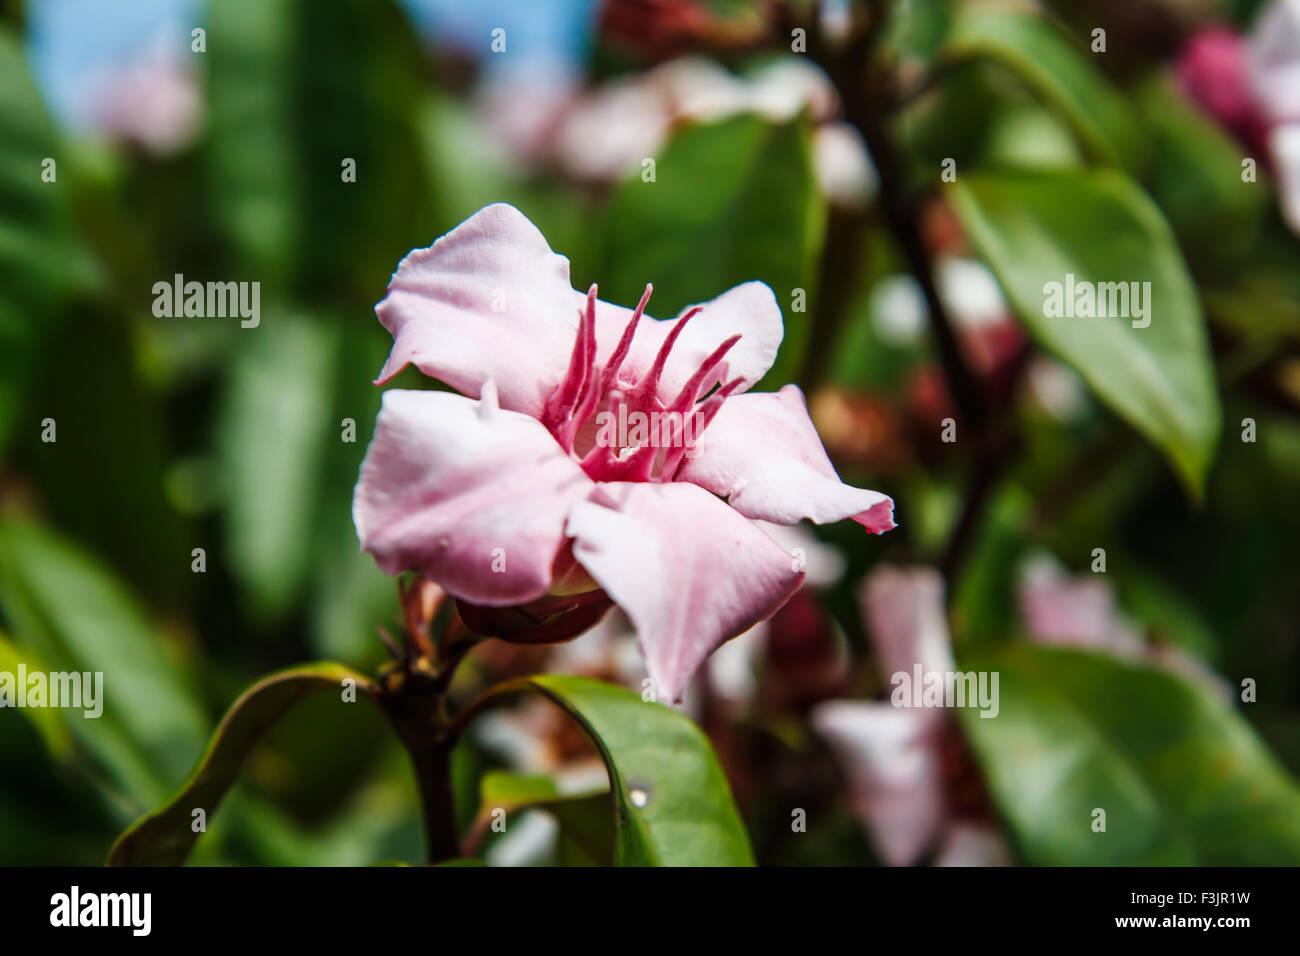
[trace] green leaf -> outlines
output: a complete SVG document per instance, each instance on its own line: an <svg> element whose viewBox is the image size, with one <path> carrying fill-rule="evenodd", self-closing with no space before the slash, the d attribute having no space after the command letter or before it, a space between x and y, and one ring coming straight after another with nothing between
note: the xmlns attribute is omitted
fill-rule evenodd
<svg viewBox="0 0 1300 956"><path fill-rule="evenodd" d="M339 340L336 327L298 315L275 314L265 317L258 328L245 330L246 341L231 365L218 421L217 448L225 496L230 568L258 612L269 615L283 614L298 596L313 555L312 537L316 524L322 462L336 421L332 421L334 375ZM346 500L335 505L346 513Z"/></svg>
<svg viewBox="0 0 1300 956"><path fill-rule="evenodd" d="M973 709L959 711L996 802L1010 826L1026 862L1035 865L1297 865L1300 861L1300 791L1229 703L1212 691L1149 665L1073 650L1018 644L998 653L963 658L963 669L998 672L1000 710L995 718L983 718ZM1106 832L1092 831L1095 808L1105 810Z"/></svg>
<svg viewBox="0 0 1300 956"><path fill-rule="evenodd" d="M206 723L189 682L159 635L121 583L89 555L41 526L16 521L0 522L0 607L22 645L32 647L46 665L57 671L102 672L103 714L98 718L83 718L80 711L64 712L75 736L89 746L116 777L119 784L136 800L155 800L171 781L179 778L201 745Z"/></svg>
<svg viewBox="0 0 1300 956"><path fill-rule="evenodd" d="M1121 173L1110 169L967 176L951 186L953 207L967 233L997 275L1014 308L1037 341L1077 369L1101 400L1163 451L1195 498L1199 498L1218 441L1221 414L1202 313L1195 289L1167 223L1142 190ZM1065 283L1069 274L1077 284L1150 282L1146 328L1134 328L1131 319L1047 317L1045 307L1047 282Z"/></svg>
<svg viewBox="0 0 1300 956"><path fill-rule="evenodd" d="M615 859L614 830L610 816L610 796L608 790L584 793L562 793L550 776L493 771L483 775L480 785L481 795L477 827L487 830L498 808L510 816L529 810L541 810L553 816L560 825L558 849L561 865L612 865Z"/></svg>
<svg viewBox="0 0 1300 956"><path fill-rule="evenodd" d="M52 755L59 760L64 760L70 755L72 748L72 738L55 710L47 707L24 707L20 712L29 719ZM49 669L41 663L30 649L17 647L0 631L0 673L14 674L16 681L20 665L25 667L26 673L48 673Z"/></svg>
<svg viewBox="0 0 1300 956"><path fill-rule="evenodd" d="M812 309L814 271L825 220L825 206L815 182L807 126L802 120L778 126L746 115L717 124L687 127L673 138L657 161L654 182L644 182L639 173L620 184L607 213L604 267L598 273L602 298L625 305L635 305L648 281L656 288L648 310L661 318L677 314L684 306L709 300L743 281L762 280L772 288L785 320L785 340L768 380L783 383L793 377L805 351L810 311L792 311L795 289L805 290L805 309Z"/></svg>
<svg viewBox="0 0 1300 956"><path fill-rule="evenodd" d="M753 866L753 855L745 827L735 806L728 783L706 737L689 718L658 703L646 702L630 690L587 678L555 675L540 675L501 685L500 692L531 686L559 705L575 720L591 740L605 764L611 784L616 844L615 863L621 866Z"/></svg>
<svg viewBox="0 0 1300 956"><path fill-rule="evenodd" d="M423 86L423 60L409 20L393 0L342 0L324 5L306 0L223 0L209 5L207 61L209 116L206 162L218 217L239 251L244 265L259 270L254 277L282 288L285 280L317 302L334 292L358 302L372 302L402 254L428 238L420 226L427 198L415 124ZM355 160L355 181L345 181L343 162Z"/></svg>
<svg viewBox="0 0 1300 956"><path fill-rule="evenodd" d="M943 55L955 59L990 59L1011 71L1039 98L1069 123L1088 152L1099 159L1131 167L1140 160L1139 128L1123 99L1087 61L1087 54L1037 14L976 7L959 18Z"/></svg>
<svg viewBox="0 0 1300 956"><path fill-rule="evenodd" d="M74 245L66 179L59 176L63 153L32 78L19 39L7 28L0 25L0 209L5 210L0 220L0 448L10 434L22 391L30 376L42 332L54 323L53 312L61 296L67 292L81 249ZM44 160L56 161L54 182L43 181Z"/></svg>
<svg viewBox="0 0 1300 956"><path fill-rule="evenodd" d="M1253 249L1263 220L1271 206L1268 188L1242 184L1243 148L1212 119L1198 110L1168 76L1144 83L1137 96L1145 128L1151 132L1154 153L1146 175L1152 195L1171 222L1193 262L1202 260L1219 262L1229 257L1243 258Z"/></svg>
<svg viewBox="0 0 1300 956"><path fill-rule="evenodd" d="M194 809L202 809L210 820L226 793L233 784L246 757L269 730L288 710L309 694L329 690L340 692L340 705L353 706L342 698L343 681L352 679L359 694L372 695L376 692L367 678L338 664L322 663L286 669L260 680L241 695L226 713L201 759L181 788L163 806L139 819L117 839L108 856L109 865L180 865L200 835L192 829Z"/></svg>

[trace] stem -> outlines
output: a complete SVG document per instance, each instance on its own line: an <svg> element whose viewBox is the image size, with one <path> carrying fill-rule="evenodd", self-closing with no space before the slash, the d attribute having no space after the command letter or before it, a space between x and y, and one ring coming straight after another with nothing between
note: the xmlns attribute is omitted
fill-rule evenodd
<svg viewBox="0 0 1300 956"><path fill-rule="evenodd" d="M438 641L430 644L433 656L405 657L397 668L387 673L383 686L381 704L385 714L410 756L420 796L428 862L435 863L458 857L461 853L452 778L452 755L459 733L448 713L447 692L456 668L469 650L480 639L467 631L458 617L449 622Z"/></svg>
<svg viewBox="0 0 1300 956"><path fill-rule="evenodd" d="M983 432L986 422L986 412L980 388L963 355L951 320L938 292L936 280L919 226L921 207L911 189L900 157L880 110L867 108L851 120L861 131L876 165L879 177L881 206L889 226L922 290L928 309L932 329L949 388L963 424L977 435Z"/></svg>
<svg viewBox="0 0 1300 956"><path fill-rule="evenodd" d="M807 24L810 56L828 73L840 96L846 120L861 133L878 171L880 207L888 226L925 298L939 357L957 413L976 448L975 466L964 507L941 561L942 569L951 579L965 556L988 503L1008 465L1015 442L999 436L1006 423L991 421L980 385L964 357L955 329L940 295L921 227L921 197L913 190L904 160L888 125L902 103L918 89L900 91L892 63L880 62L874 53L887 24L888 2L867 0L852 7L854 21L847 40L841 48L830 50L815 20ZM840 278L840 273L855 271L846 259L860 253L863 218L833 220L822 262L823 284L830 286L823 294L809 354L800 379L805 388L814 383L824 367L824 357L852 292L852 280ZM778 25L786 33L793 15L785 4L777 6ZM924 83L934 83L957 64L947 63Z"/></svg>
<svg viewBox="0 0 1300 956"><path fill-rule="evenodd" d="M887 24L888 3L873 1L853 6L854 23L843 47L832 50L827 45L816 20L807 24L810 56L827 72L840 95L846 121L861 133L878 171L880 205L887 223L923 293L927 305L940 359L962 423L981 441L986 423L985 403L977 381L966 362L947 311L939 295L930 260L919 225L921 205L909 182L904 163L886 124L900 101L896 81L888 63L874 69L872 55ZM836 281L819 312L818 339L811 343L809 362L801 379L809 385L821 360L815 354L827 336L832 334L849 297ZM856 252L863 219L840 224L841 234L829 238L823 261L823 279L833 270L843 270L846 244ZM789 24L790 10L783 6L777 8L783 30Z"/></svg>
<svg viewBox="0 0 1300 956"><path fill-rule="evenodd" d="M428 862L433 863L457 857L460 853L451 774L451 748L439 740L419 748L408 747L415 770L422 805Z"/></svg>

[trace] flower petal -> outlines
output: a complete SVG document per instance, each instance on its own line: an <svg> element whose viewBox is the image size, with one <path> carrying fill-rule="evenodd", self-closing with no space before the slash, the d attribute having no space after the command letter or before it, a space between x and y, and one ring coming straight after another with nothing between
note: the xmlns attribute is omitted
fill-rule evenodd
<svg viewBox="0 0 1300 956"><path fill-rule="evenodd" d="M387 390L354 496L353 517L361 543L387 574L417 569L455 596L479 605L499 606L523 603L541 597L550 588L554 563L566 544L563 527L570 504L589 493L592 483L537 420L495 407L490 382L480 403L446 392Z"/></svg>
<svg viewBox="0 0 1300 956"><path fill-rule="evenodd" d="M734 334L742 337L701 387L702 391L735 378L743 378L740 392L757 382L768 371L776 357L783 335L782 314L771 289L764 282L752 281L737 286L707 302L685 309L679 318L653 321L647 315L640 323L627 356L622 363L619 380L625 384L636 384L648 374L664 341L686 313L700 308L676 340L661 376L657 393L662 404L668 405L714 349ZM597 355L602 368L607 364L632 316L632 310L600 301L597 313Z"/></svg>
<svg viewBox="0 0 1300 956"><path fill-rule="evenodd" d="M483 208L426 249L412 251L399 264L375 312L396 341L377 381L385 383L410 363L468 396L477 396L486 380L497 381L502 407L539 417L546 398L564 376L574 344L583 296L571 288L568 259L552 252L542 234L521 212L505 203Z"/></svg>
<svg viewBox="0 0 1300 956"><path fill-rule="evenodd" d="M572 508L566 530L573 539L576 558L631 619L660 699L676 703L696 670L717 647L775 613L803 582L797 561L756 526L698 487L683 484L607 483Z"/></svg>
<svg viewBox="0 0 1300 956"><path fill-rule="evenodd" d="M953 672L955 667L943 599L943 582L938 572L928 568L903 569L881 566L868 576L859 594L859 598L882 676L887 682L892 675L900 672L912 676L915 665L920 664L924 674Z"/></svg>
<svg viewBox="0 0 1300 956"><path fill-rule="evenodd" d="M1282 0L1268 5L1256 21L1249 42L1250 67L1256 93L1268 119L1274 123L1300 122L1300 3L1295 0Z"/></svg>
<svg viewBox="0 0 1300 956"><path fill-rule="evenodd" d="M1276 126L1269 134L1269 146L1273 160L1280 202L1284 219L1293 232L1300 235L1300 121Z"/></svg>
<svg viewBox="0 0 1300 956"><path fill-rule="evenodd" d="M907 866L915 863L934 840L943 824L944 812L941 769L932 734L931 712L893 708L887 704L850 701L832 701L818 705L811 714L812 725L825 737L844 766L855 810L882 861L891 866Z"/></svg>
<svg viewBox="0 0 1300 956"><path fill-rule="evenodd" d="M821 525L851 517L875 534L894 528L892 500L881 493L841 483L812 424L802 392L792 384L774 393L748 393L727 398L708 427L688 452L676 477L728 498L731 506L746 516L789 525L807 518Z"/></svg>

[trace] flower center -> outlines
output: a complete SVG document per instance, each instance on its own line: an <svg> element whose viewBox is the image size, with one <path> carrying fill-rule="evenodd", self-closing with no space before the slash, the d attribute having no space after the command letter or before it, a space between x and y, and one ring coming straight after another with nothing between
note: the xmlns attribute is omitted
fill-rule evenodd
<svg viewBox="0 0 1300 956"><path fill-rule="evenodd" d="M679 335L701 308L695 307L678 319L663 342L649 371L637 381L627 382L618 378L653 288L648 285L608 362L600 369L596 359L595 321L596 285L589 290L566 375L548 400L541 420L564 449L577 460L588 475L598 481L671 481L684 457L693 456L695 443L728 396L744 381L738 377L706 395L701 394L740 335L729 337L706 357L675 397L666 402L658 393L662 373Z"/></svg>

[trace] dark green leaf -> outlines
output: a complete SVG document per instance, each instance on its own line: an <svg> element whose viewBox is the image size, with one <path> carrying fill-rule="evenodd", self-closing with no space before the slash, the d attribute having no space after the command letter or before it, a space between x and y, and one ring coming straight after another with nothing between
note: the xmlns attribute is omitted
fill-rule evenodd
<svg viewBox="0 0 1300 956"><path fill-rule="evenodd" d="M563 794L550 777L494 771L484 775L481 781L481 797L478 827L489 828L496 810L504 810L508 816L527 810L542 810L553 816L560 825L558 849L561 865L612 865L615 858L614 830L610 814L610 796L607 790L583 794Z"/></svg>
<svg viewBox="0 0 1300 956"><path fill-rule="evenodd" d="M995 718L983 718L974 708L959 711L996 802L1010 826L1026 862L1038 865L1297 865L1300 861L1300 791L1229 703L1207 687L1192 684L1153 666L1072 650L1022 645L963 659L963 669L998 672L1000 710ZM1106 832L1093 831L1094 809L1105 810Z"/></svg>
<svg viewBox="0 0 1300 956"><path fill-rule="evenodd" d="M213 817L228 789L232 786L246 757L275 723L300 700L314 692L338 691L342 707L356 704L343 699L344 680L354 680L358 698L375 693L367 678L337 664L322 663L291 668L268 676L249 688L229 709L188 780L165 805L138 820L115 843L108 857L109 865L179 865L200 835L192 829L194 809L202 809L208 818Z"/></svg>
<svg viewBox="0 0 1300 956"><path fill-rule="evenodd" d="M58 671L103 673L103 714L98 718L83 718L80 711L66 712L73 733L96 753L129 795L138 800L156 800L171 781L179 778L201 745L206 722L189 682L167 650L165 642L118 580L83 551L39 526L11 521L0 523L0 606L22 644L33 648L47 666Z"/></svg>
<svg viewBox="0 0 1300 956"><path fill-rule="evenodd" d="M1138 127L1123 98L1114 90L1086 59L1088 53L1067 39L1039 15L1002 9L973 7L958 20L945 55L960 59L987 58L1001 64L1021 79L1033 93L1058 112L1072 126L1085 148L1093 155L1109 162L1132 166L1138 161L1140 140Z"/></svg>

